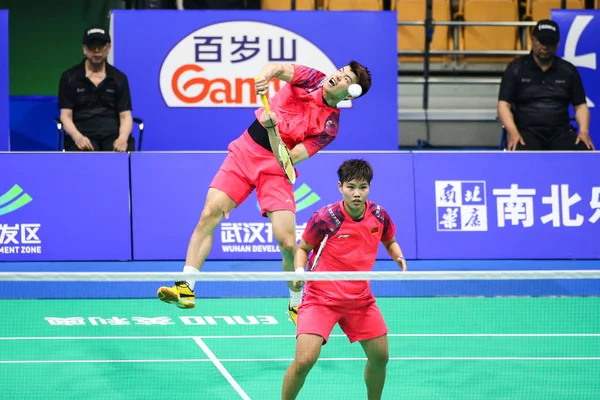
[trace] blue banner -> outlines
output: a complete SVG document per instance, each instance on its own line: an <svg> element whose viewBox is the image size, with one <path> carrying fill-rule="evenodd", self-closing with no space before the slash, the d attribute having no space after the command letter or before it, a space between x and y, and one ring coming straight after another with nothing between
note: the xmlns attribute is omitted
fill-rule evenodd
<svg viewBox="0 0 600 400"><path fill-rule="evenodd" d="M394 150L398 148L397 79L397 17L395 12L376 12L192 11L114 11L112 18L114 42L114 65L128 75L132 94L134 114L146 122L144 150L226 150L229 142L241 135L255 119L254 111L261 104L254 92L253 79L267 63L294 63L307 65L329 75L353 59L371 69L374 83L365 97L342 105L339 136L326 150ZM274 79L271 88L271 94L277 91L284 83ZM335 34L331 27L353 27L343 30L343 34Z"/></svg>
<svg viewBox="0 0 600 400"><path fill-rule="evenodd" d="M59 115L59 111L57 107L58 102L56 96L10 96L10 151L32 152L39 151L57 151L59 148L58 138L59 139L57 127L53 119Z"/></svg>
<svg viewBox="0 0 600 400"><path fill-rule="evenodd" d="M225 153L176 153L131 153L134 260L164 259L169 260L184 259L190 237L199 219L209 184L225 157ZM396 237L407 258L414 258L416 254L412 156L408 153L391 152L387 153L361 153L360 158L370 161L374 169L374 177L369 198L387 210L397 227ZM269 219L261 216L255 192L240 206L233 210L228 220L224 220L215 231L213 246L209 259L223 259L232 260L251 259L258 260L281 259ZM337 169L344 160L352 158L355 154L323 152L308 161L298 165L299 177L294 187L297 210L296 233L299 240L313 212L330 203L342 200L337 185ZM390 259L385 250L381 245L378 259Z"/></svg>
<svg viewBox="0 0 600 400"><path fill-rule="evenodd" d="M587 97L587 101L591 116L590 127L590 136L596 148L600 148L600 76L597 70L597 54L600 48L598 40L600 36L600 10L551 10L551 18L559 25L560 35L560 46L557 55L570 62L577 67L581 77Z"/></svg>
<svg viewBox="0 0 600 400"><path fill-rule="evenodd" d="M99 260L131 260L131 249L128 156L122 153L85 154L45 153L30 154L8 153L0 156L0 190L0 261Z"/></svg>
<svg viewBox="0 0 600 400"><path fill-rule="evenodd" d="M600 170L600 156L596 153L530 153L478 152L472 153L418 152L414 153L392 152L324 152L297 166L300 174L294 188L297 207L296 233L298 241L312 213L325 205L342 199L337 187L337 168L343 160L359 156L371 162L375 170L370 199L386 208L397 227L397 238L408 259L600 259L600 179L594 172ZM225 157L225 152L164 153L145 152L124 154L11 153L0 155L0 170L11 172L0 175L0 261L103 260L130 260L133 252L134 260L182 260L204 204L208 186ZM278 260L280 256L269 219L261 217L256 198L253 194L216 228L210 260ZM390 259L381 246L378 260Z"/></svg>
<svg viewBox="0 0 600 400"><path fill-rule="evenodd" d="M9 107L9 24L9 12L6 10L0 10L0 152L10 150Z"/></svg>
<svg viewBox="0 0 600 400"><path fill-rule="evenodd" d="M600 258L600 248L598 240L600 233L600 179L596 173L600 166L600 155L593 153L444 153L414 153L418 257L422 259L541 259Z"/></svg>

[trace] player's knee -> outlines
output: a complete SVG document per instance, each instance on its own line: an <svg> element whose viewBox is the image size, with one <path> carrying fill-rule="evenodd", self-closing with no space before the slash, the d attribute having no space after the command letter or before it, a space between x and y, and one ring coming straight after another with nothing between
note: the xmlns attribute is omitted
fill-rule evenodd
<svg viewBox="0 0 600 400"><path fill-rule="evenodd" d="M308 374L308 373L316 363L318 356L313 355L307 352L301 355L297 356L295 361L297 372L301 374Z"/></svg>
<svg viewBox="0 0 600 400"><path fill-rule="evenodd" d="M212 229L216 228L221 219L223 215L223 211L222 208L215 204L207 204L204 208L201 213L200 220L197 226L197 229L207 228Z"/></svg>
<svg viewBox="0 0 600 400"><path fill-rule="evenodd" d="M386 351L381 351L370 355L368 358L369 363L373 368L380 369L385 368L389 360L389 353Z"/></svg>
<svg viewBox="0 0 600 400"><path fill-rule="evenodd" d="M284 253L293 254L297 245L296 240L295 234L290 234L283 236L280 238L278 238L278 245L281 252Z"/></svg>

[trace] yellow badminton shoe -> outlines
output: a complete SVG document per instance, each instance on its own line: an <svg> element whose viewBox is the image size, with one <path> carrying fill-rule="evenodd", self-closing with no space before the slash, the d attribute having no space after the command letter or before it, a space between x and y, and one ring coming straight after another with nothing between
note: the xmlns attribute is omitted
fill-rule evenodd
<svg viewBox="0 0 600 400"><path fill-rule="evenodd" d="M183 281L178 281L171 287L160 287L157 292L158 298L162 301L166 303L174 304L180 308L195 308L195 297L194 292L189 286L187 282Z"/></svg>
<svg viewBox="0 0 600 400"><path fill-rule="evenodd" d="M290 302L288 302L288 310L287 312L290 318L294 324L295 325L297 326L297 317L298 307L292 307Z"/></svg>

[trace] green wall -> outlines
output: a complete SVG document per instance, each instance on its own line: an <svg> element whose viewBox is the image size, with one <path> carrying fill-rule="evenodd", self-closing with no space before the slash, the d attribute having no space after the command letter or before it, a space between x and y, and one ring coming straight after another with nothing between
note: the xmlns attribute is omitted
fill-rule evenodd
<svg viewBox="0 0 600 400"><path fill-rule="evenodd" d="M83 32L88 25L102 23L108 28L110 10L121 7L121 0L0 0L0 9L9 9L9 24L10 92L11 96L32 95L42 95L53 96L57 95L58 83L61 73L68 68L81 61L83 57L81 43Z"/></svg>

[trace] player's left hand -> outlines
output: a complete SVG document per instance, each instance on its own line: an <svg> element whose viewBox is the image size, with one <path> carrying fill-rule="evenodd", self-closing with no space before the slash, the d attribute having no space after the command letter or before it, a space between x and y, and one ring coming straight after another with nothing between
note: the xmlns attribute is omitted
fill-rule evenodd
<svg viewBox="0 0 600 400"><path fill-rule="evenodd" d="M114 151L119 152L125 152L127 149L128 139L126 138L119 137L114 141L113 146Z"/></svg>
<svg viewBox="0 0 600 400"><path fill-rule="evenodd" d="M397 258L396 261L402 270L402 271L406 271L407 269L407 264L405 258L402 256L401 256Z"/></svg>
<svg viewBox="0 0 600 400"><path fill-rule="evenodd" d="M263 77L257 77L255 80L255 88L256 94L261 95L265 95L268 91L268 84L267 80Z"/></svg>
<svg viewBox="0 0 600 400"><path fill-rule="evenodd" d="M589 150L595 150L595 149L588 132L586 132L580 131L578 135L575 143L576 145L580 143L581 142L583 142Z"/></svg>

